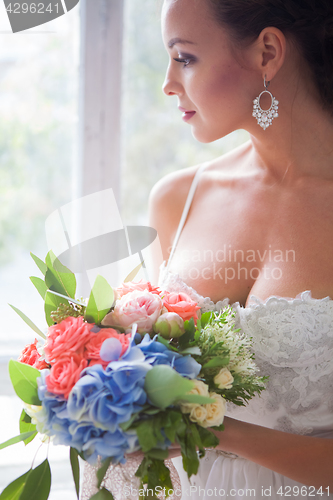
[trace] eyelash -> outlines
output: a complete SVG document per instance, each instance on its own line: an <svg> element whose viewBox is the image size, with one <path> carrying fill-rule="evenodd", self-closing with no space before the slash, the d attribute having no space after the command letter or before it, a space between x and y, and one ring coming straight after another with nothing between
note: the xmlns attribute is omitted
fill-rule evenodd
<svg viewBox="0 0 333 500"><path fill-rule="evenodd" d="M183 67L187 67L192 61L192 59L190 58L172 58L177 62L184 63Z"/></svg>

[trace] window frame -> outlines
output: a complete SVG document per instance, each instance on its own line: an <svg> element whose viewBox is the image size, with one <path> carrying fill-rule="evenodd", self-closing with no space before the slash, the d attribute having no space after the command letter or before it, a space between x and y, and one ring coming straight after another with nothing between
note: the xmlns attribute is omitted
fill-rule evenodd
<svg viewBox="0 0 333 500"><path fill-rule="evenodd" d="M77 196L80 197L109 188L113 189L119 210L121 206L121 111L122 89L122 71L124 16L124 0L80 0L80 33L81 43L80 47L79 96L79 151L77 181L78 188Z"/></svg>

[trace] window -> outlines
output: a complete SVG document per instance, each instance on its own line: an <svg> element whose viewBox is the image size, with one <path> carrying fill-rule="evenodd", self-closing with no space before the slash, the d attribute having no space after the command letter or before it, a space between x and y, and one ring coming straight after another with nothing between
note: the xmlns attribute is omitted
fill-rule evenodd
<svg viewBox="0 0 333 500"><path fill-rule="evenodd" d="M148 196L153 185L166 174L172 171L188 167L220 156L248 139L248 134L244 131L237 131L222 139L210 144L198 143L192 136L190 127L181 120L176 97L170 98L161 91L168 62L168 56L162 41L160 23L160 15L162 0L146 0L142 2L126 0L124 15L124 45L122 135L122 149L123 165L121 181L122 216L126 224L148 224Z"/></svg>
<svg viewBox="0 0 333 500"><path fill-rule="evenodd" d="M0 405L1 409L0 442L18 434L18 418L22 404L15 396L9 381L7 364L10 357L17 358L22 347L34 339L33 331L8 307L8 302L19 308L42 328L45 324L41 299L28 278L39 273L29 254L31 250L43 259L47 252L44 227L46 217L55 209L73 197L78 151L78 132L79 9L75 8L67 14L51 22L24 32L13 34L10 28L3 1L0 5L0 247L0 312L1 316L0 355ZM33 443L20 454L15 446L0 452L0 491L14 478L27 471L31 464L35 449ZM56 500L61 497L61 488L73 488L70 473L62 480L63 473L59 453L55 449L54 474L54 491L50 498ZM70 496L65 494L66 499L71 500Z"/></svg>

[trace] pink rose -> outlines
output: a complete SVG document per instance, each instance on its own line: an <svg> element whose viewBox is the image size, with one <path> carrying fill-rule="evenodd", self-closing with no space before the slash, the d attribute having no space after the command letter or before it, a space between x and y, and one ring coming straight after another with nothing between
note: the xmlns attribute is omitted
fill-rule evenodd
<svg viewBox="0 0 333 500"><path fill-rule="evenodd" d="M47 390L53 394L62 395L67 399L71 390L79 379L82 371L84 369L88 366L88 361L78 354L74 353L70 355L65 355L56 361L52 367L49 374L46 378Z"/></svg>
<svg viewBox="0 0 333 500"><path fill-rule="evenodd" d="M140 281L136 282L128 282L124 283L124 281L121 286L116 289L117 293L117 297L119 298L126 294L135 290L139 290L142 291L146 290L154 294L158 294L158 296L161 292L158 287L153 287L149 281L145 282L141 279Z"/></svg>
<svg viewBox="0 0 333 500"><path fill-rule="evenodd" d="M193 316L195 326L198 318L196 311L200 309L196 302L191 299L186 293L180 292L182 293L169 293L164 296L163 300L163 304L169 312L174 312L178 314L184 321L189 319Z"/></svg>
<svg viewBox="0 0 333 500"><path fill-rule="evenodd" d="M140 333L149 333L153 331L153 326L160 314L163 306L163 302L159 295L155 293L151 293L146 290L135 290L124 295L116 302L114 310L107 314L103 320L102 325L107 326L120 327L126 329L124 330L129 332L133 323L137 323L138 327L137 331Z"/></svg>
<svg viewBox="0 0 333 500"><path fill-rule="evenodd" d="M83 322L85 321L81 316L77 318L69 317L57 324L50 326L48 330L47 339L44 348L46 359L51 363L58 360L61 357L66 354L77 353L83 353L84 346L93 334L91 331L95 324Z"/></svg>
<svg viewBox="0 0 333 500"><path fill-rule="evenodd" d="M34 343L29 344L25 347L21 353L20 357L18 359L19 362L27 364L36 368L40 370L45 368L49 368L49 364L47 364L45 360L40 354L37 349L37 339L35 339Z"/></svg>
<svg viewBox="0 0 333 500"><path fill-rule="evenodd" d="M100 358L100 350L103 343L106 339L111 338L115 338L122 344L121 356L125 353L129 345L131 337L130 333L128 334L120 333L114 329L110 328L103 328L93 335L85 346L85 350L84 355L86 359L90 361L89 365L100 364L105 368L108 364L108 362L104 361Z"/></svg>

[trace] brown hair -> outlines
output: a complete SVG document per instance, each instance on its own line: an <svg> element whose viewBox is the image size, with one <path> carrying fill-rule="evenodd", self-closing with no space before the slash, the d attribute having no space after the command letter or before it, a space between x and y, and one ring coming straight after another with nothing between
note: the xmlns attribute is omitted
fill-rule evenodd
<svg viewBox="0 0 333 500"><path fill-rule="evenodd" d="M228 29L235 42L240 43L244 41L254 41L265 27L273 26L281 30L289 39L293 40L311 69L314 81L321 97L324 107L333 114L333 0L208 0L211 5L214 18L219 24Z"/></svg>

